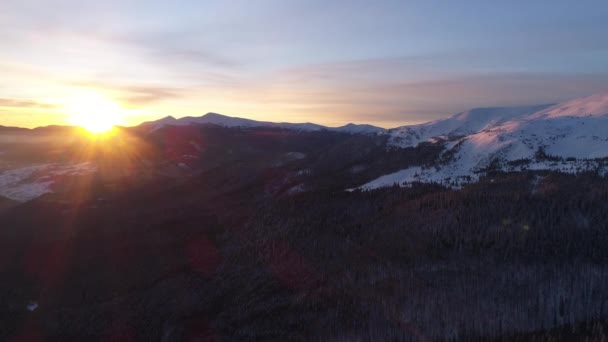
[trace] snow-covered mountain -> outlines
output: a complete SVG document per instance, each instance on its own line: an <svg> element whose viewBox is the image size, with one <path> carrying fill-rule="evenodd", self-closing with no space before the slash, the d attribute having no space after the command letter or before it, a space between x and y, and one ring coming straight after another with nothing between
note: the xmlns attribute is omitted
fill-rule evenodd
<svg viewBox="0 0 608 342"><path fill-rule="evenodd" d="M608 93L573 100L560 104L550 106L480 109L458 114L450 118L421 125L400 128L391 131L391 141L394 146L402 147L415 146L424 141L432 141L444 144L444 151L440 163L431 167L414 167L381 177L361 187L367 189L393 185L397 183L403 185L418 181L423 182L437 182L451 186L459 186L464 183L476 180L489 169L498 169L506 171L517 171L529 169L542 170L553 170L573 173L590 170L606 173L608 169Z"/></svg>
<svg viewBox="0 0 608 342"><path fill-rule="evenodd" d="M415 147L422 143L434 144L443 149L437 161L432 165L412 167L374 179L360 187L366 190L395 184L406 185L416 182L438 182L448 186L458 187L478 179L490 170L516 171L529 170L550 170L574 173L584 171L593 171L602 174L608 173L608 92L577 99L559 104L516 107L479 108L456 114L448 118L423 124L400 127L388 130L370 125L347 124L341 127L328 127L311 123L278 123L252 120L209 113L200 117L189 117L177 118L169 116L162 119L141 124L139 128L146 132L153 132L167 126L181 126L211 124L226 127L272 127L307 132L333 132L380 135L381 141L388 137L389 148L406 148ZM47 165L42 163L25 168L7 167L0 171L0 195L17 201L25 201L51 191L52 185L64 175L60 164ZM63 132L74 127L49 127L31 130L0 127L0 132L8 133L21 132L28 136L48 132ZM200 149L187 140L186 145L194 151L186 153L183 146L178 144L176 155L196 159ZM72 175L69 166L66 171L67 177ZM381 170L369 178L382 174ZM163 152L172 151L170 147ZM387 173L396 169L392 167Z"/></svg>
<svg viewBox="0 0 608 342"><path fill-rule="evenodd" d="M478 108L456 114L448 118L417 125L405 126L387 130L375 126L350 124L334 128L308 123L301 124L262 122L210 113L201 117L188 117L177 119L170 117L151 123L145 123L153 130L169 125L212 124L228 127L272 127L310 131L333 131L357 134L388 134L390 146L401 148L414 147L424 142L443 145L444 151L436 165L424 167L414 167L381 177L361 187L371 188L416 182L436 182L456 187L468 182L474 181L491 169L514 171L527 169L554 170L573 173L588 170L604 172L608 169L608 92L577 99L559 104L549 104L515 107Z"/></svg>
<svg viewBox="0 0 608 342"><path fill-rule="evenodd" d="M402 147L414 147L420 143L427 141L434 142L440 139L447 140L465 136L498 126L508 121L534 113L552 106L553 105L544 105L512 107L478 108L456 114L448 118L416 125L399 127L390 130L392 145Z"/></svg>
<svg viewBox="0 0 608 342"><path fill-rule="evenodd" d="M340 127L328 127L312 123L279 123L262 121L258 121L247 119L227 116L215 113L209 113L199 117L184 117L177 119L171 116L155 121L147 122L140 125L154 131L166 126L184 126L196 124L212 124L225 127L240 127L244 128L261 127L268 127L288 129L304 131L319 131L326 130L356 134L370 134L386 132L384 128L368 125L359 125L351 123Z"/></svg>

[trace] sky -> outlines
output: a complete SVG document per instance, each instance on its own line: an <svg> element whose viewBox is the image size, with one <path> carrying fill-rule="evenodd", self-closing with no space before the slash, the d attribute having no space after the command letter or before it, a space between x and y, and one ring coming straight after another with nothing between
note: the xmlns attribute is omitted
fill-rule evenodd
<svg viewBox="0 0 608 342"><path fill-rule="evenodd" d="M333 126L354 122L390 127L429 121L475 107L553 103L608 90L608 0L522 0L498 1L476 0L447 1L431 0L224 0L138 1L38 0L0 0L0 125L28 127L68 123L74 108L100 105L100 97L120 108L121 124L132 125L166 116L196 116L211 112L259 120L318 123Z"/></svg>

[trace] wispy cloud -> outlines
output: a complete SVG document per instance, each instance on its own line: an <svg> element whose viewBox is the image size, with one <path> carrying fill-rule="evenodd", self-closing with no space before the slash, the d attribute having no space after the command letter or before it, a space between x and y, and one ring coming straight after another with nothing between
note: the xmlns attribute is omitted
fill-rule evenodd
<svg viewBox="0 0 608 342"><path fill-rule="evenodd" d="M169 2L165 1L0 0L0 72L0 108L51 111L43 99L68 97L82 88L99 89L129 107L149 109L155 114L191 115L208 111L223 111L227 114L283 121L302 120L336 124L347 121L370 122L386 126L433 119L475 106L509 105L559 101L608 89L608 43L606 39L608 4L601 0L570 1L566 0L512 1L498 4L481 1L452 2L379 0L374 2L360 0L329 2L320 0L200 1ZM9 114L1 114L0 122L13 120Z"/></svg>
<svg viewBox="0 0 608 342"><path fill-rule="evenodd" d="M59 107L54 104L45 103L31 100L11 99L4 98L0 98L0 107L19 108L24 108L47 109L55 109Z"/></svg>
<svg viewBox="0 0 608 342"><path fill-rule="evenodd" d="M113 83L91 80L84 81L73 81L66 83L72 86L100 91L107 93L116 100L120 101L124 105L136 107L143 106L149 106L159 102L181 98L191 90L185 88L161 86L146 84L118 83Z"/></svg>
<svg viewBox="0 0 608 342"><path fill-rule="evenodd" d="M205 43L198 32L184 31L175 31L169 32L157 31L155 32L140 32L124 33L100 37L121 45L138 50L145 57L156 63L162 63L179 67L186 63L191 67L195 65L208 67L235 68L241 64L241 61L225 55L218 51L205 47Z"/></svg>
<svg viewBox="0 0 608 342"><path fill-rule="evenodd" d="M121 102L129 106L137 107L144 106L149 106L155 103L171 99L178 99L184 96L183 95L181 90L163 88L143 87L134 87L128 89L127 94L118 98Z"/></svg>
<svg viewBox="0 0 608 342"><path fill-rule="evenodd" d="M511 106L557 102L608 90L608 72L590 74L513 71L493 72L452 67L447 70L431 58L396 58L384 60L368 60L340 62L316 65L310 65L278 71L266 76L264 85L249 83L247 91L231 93L228 100L241 103L248 103L257 108L262 104L268 108L279 108L285 113L308 113L315 118L331 117L334 123L351 121L370 122L385 126L427 121L475 107L496 106Z"/></svg>

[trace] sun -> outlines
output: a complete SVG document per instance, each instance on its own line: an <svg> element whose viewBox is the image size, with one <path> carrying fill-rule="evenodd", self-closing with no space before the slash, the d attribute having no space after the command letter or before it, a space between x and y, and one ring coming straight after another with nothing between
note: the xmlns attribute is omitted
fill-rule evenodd
<svg viewBox="0 0 608 342"><path fill-rule="evenodd" d="M64 107L65 112L69 115L68 120L69 123L82 127L92 134L96 135L108 133L116 126L122 124L122 117L123 109L120 104L100 94L94 93L82 94L67 101Z"/></svg>

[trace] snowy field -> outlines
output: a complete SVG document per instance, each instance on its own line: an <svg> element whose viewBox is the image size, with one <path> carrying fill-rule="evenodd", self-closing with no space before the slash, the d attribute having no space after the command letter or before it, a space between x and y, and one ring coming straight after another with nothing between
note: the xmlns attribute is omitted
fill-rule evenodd
<svg viewBox="0 0 608 342"><path fill-rule="evenodd" d="M97 168L93 163L87 162L76 164L45 164L21 168L0 172L0 196L8 198L20 202L25 202L34 199L52 191L52 186L63 177L78 176L82 176L96 172Z"/></svg>

